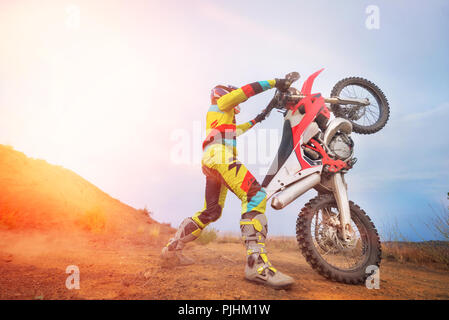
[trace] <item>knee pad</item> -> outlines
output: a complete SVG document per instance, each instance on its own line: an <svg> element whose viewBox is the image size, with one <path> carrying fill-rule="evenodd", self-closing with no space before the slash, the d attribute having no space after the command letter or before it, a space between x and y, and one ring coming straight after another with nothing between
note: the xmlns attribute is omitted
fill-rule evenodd
<svg viewBox="0 0 449 320"><path fill-rule="evenodd" d="M200 227L192 218L185 218L181 223L174 237L172 238L167 246L171 250L182 250L186 243L195 240L200 234L202 229Z"/></svg>

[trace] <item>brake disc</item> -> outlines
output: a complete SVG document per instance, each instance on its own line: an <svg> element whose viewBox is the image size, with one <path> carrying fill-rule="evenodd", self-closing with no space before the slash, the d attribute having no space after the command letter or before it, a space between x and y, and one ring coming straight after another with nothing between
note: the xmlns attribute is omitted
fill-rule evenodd
<svg viewBox="0 0 449 320"><path fill-rule="evenodd" d="M355 121L359 120L360 119L365 115L366 111L364 107L362 106L358 106L354 105L347 108L345 108L345 112L347 115L348 119Z"/></svg>
<svg viewBox="0 0 449 320"><path fill-rule="evenodd" d="M328 217L328 220L324 223L324 227L319 231L320 236L320 240L319 244L324 250L324 247L329 248L329 253L334 253L346 251L351 251L355 248L357 244L357 240L355 236L355 231L351 229L351 233L349 235L350 241L346 241L342 240L341 235L339 228L340 222L337 216Z"/></svg>

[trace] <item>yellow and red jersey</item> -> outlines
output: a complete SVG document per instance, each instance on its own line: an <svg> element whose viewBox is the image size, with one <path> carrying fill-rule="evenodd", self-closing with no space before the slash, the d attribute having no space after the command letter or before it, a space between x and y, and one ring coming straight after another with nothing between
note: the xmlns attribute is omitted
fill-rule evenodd
<svg viewBox="0 0 449 320"><path fill-rule="evenodd" d="M236 154L236 137L254 126L255 122L254 120L238 125L236 125L235 114L235 107L249 98L257 94L274 87L277 81L273 80L268 80L251 83L230 92L224 95L217 100L213 100L206 117L206 138L203 143L203 150L205 150L207 146L217 143L230 147L234 150L234 154Z"/></svg>

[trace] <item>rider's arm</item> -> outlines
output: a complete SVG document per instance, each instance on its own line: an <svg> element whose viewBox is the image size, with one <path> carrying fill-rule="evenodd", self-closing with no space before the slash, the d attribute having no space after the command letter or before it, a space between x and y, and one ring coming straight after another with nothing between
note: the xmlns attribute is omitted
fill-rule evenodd
<svg viewBox="0 0 449 320"><path fill-rule="evenodd" d="M218 108L222 111L228 111L239 104L245 101L249 98L255 95L264 91L272 88L276 86L276 80L270 80L266 81L261 81L248 84L238 89L234 90L218 99L217 104Z"/></svg>
<svg viewBox="0 0 449 320"><path fill-rule="evenodd" d="M256 123L255 119L250 121L236 126L236 136L238 136L244 133L248 130L252 128Z"/></svg>

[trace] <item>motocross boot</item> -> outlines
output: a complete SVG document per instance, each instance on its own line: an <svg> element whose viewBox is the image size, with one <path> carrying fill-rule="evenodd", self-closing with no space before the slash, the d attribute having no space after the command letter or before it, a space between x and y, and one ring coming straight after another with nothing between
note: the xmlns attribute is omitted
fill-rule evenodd
<svg viewBox="0 0 449 320"><path fill-rule="evenodd" d="M173 238L170 239L168 244L162 249L161 256L164 264L168 265L180 265L184 266L193 264L194 260L183 255L182 250L187 242L193 241L198 237L202 230L191 218L187 218L183 220Z"/></svg>
<svg viewBox="0 0 449 320"><path fill-rule="evenodd" d="M295 281L291 277L282 273L274 268L268 260L267 253L265 247L265 241L267 233L267 220L265 215L258 212L250 212L243 215L240 223L242 236L245 242L247 249L247 261L245 267L245 279L272 287L276 289L284 289L292 285Z"/></svg>

